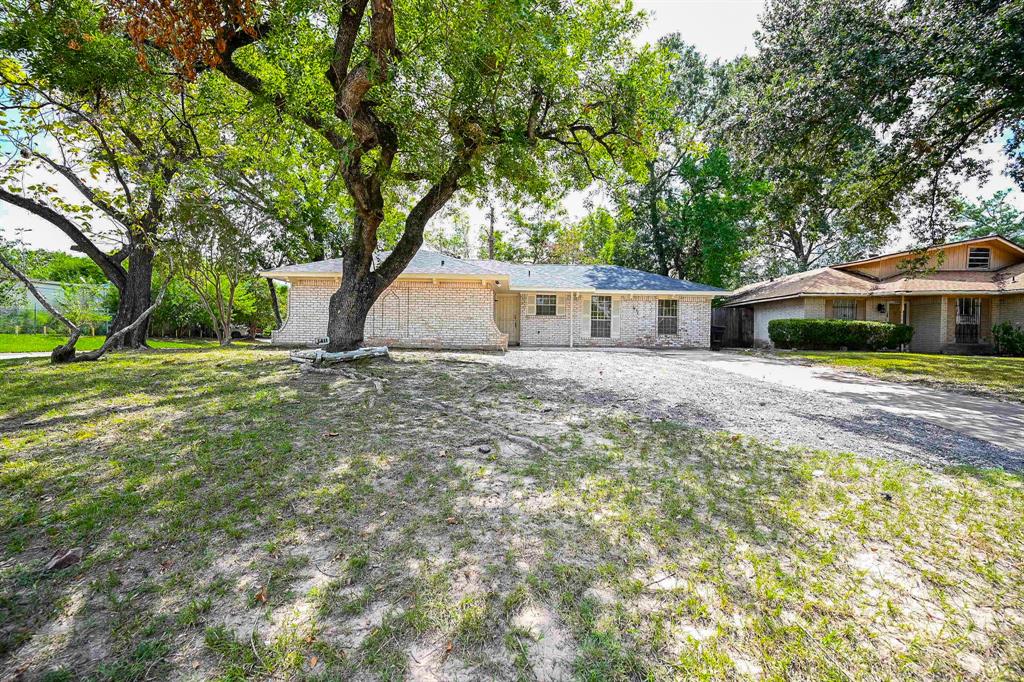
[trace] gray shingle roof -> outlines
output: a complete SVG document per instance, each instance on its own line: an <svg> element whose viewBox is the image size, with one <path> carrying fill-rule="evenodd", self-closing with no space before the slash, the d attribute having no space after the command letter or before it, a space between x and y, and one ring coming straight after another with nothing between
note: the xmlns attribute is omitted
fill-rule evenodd
<svg viewBox="0 0 1024 682"><path fill-rule="evenodd" d="M439 276L450 275L493 277L497 272L469 261L456 258L431 250L420 249L403 272L408 275L435 275ZM285 277L295 275L314 275L318 274L340 276L342 272L342 259L338 258L280 267L260 274L270 277ZM374 266L378 265L389 255L391 251L382 251L374 254Z"/></svg>
<svg viewBox="0 0 1024 682"><path fill-rule="evenodd" d="M689 293L726 293L722 289L623 267L608 265L551 265L519 264L490 260L459 259L426 249L420 249L402 274L409 275L435 275L440 277L450 275L490 277L508 275L511 289L548 290L651 291ZM260 274L266 276L286 279L290 276L319 274L341 276L342 259L330 259L316 262L284 266ZM375 264L379 264L391 252L381 252L375 255Z"/></svg>
<svg viewBox="0 0 1024 682"><path fill-rule="evenodd" d="M488 260L471 261L510 275L512 288L537 289L589 289L615 291L668 291L684 293L725 293L723 289L619 266L607 265L557 265L517 264Z"/></svg>

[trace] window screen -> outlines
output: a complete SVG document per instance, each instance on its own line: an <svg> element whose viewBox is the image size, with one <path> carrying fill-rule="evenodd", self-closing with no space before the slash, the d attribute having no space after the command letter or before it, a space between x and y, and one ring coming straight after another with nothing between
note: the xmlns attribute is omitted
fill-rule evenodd
<svg viewBox="0 0 1024 682"><path fill-rule="evenodd" d="M832 302L833 315L833 319L846 320L855 320L857 317L857 304L855 300L837 300Z"/></svg>
<svg viewBox="0 0 1024 682"><path fill-rule="evenodd" d="M541 294L536 295L536 316L555 316L557 308L557 295Z"/></svg>
<svg viewBox="0 0 1024 682"><path fill-rule="evenodd" d="M657 326L659 335L678 335L678 299L658 300L658 315Z"/></svg>
<svg viewBox="0 0 1024 682"><path fill-rule="evenodd" d="M591 306L591 336L599 338L611 338L611 310L612 304L610 296L593 296Z"/></svg>

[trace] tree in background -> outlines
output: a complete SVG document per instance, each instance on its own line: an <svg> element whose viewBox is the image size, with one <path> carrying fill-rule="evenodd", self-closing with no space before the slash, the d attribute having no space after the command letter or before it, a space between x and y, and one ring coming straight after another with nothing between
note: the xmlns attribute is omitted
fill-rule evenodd
<svg viewBox="0 0 1024 682"><path fill-rule="evenodd" d="M1011 188L995 192L990 198L978 197L977 202L961 199L957 201L956 208L957 238L966 239L997 234L1019 243L1024 243L1024 211L1019 210L1007 201L1012 192Z"/></svg>
<svg viewBox="0 0 1024 682"><path fill-rule="evenodd" d="M128 39L106 32L104 8L87 2L43 4L26 1L5 3L0 21L0 96L4 100L2 132L6 138L0 181L0 199L39 216L64 233L84 255L90 258L119 292L119 304L108 333L116 335L118 348L144 346L148 325L134 325L130 334L118 334L151 306L153 262L172 195L174 180L189 163L201 155L204 141L217 135L219 123L197 109L197 87L181 83L164 71L145 73L136 62L136 51ZM63 197L59 184L69 185L81 198L78 204Z"/></svg>
<svg viewBox="0 0 1024 682"><path fill-rule="evenodd" d="M154 42L178 58L187 76L210 67L272 107L275 114L310 128L335 158L354 212L343 258L344 278L329 304L329 351L349 350L362 344L366 316L375 300L404 269L422 243L426 223L462 189L474 192L503 180L523 192L541 194L552 182L575 187L615 171L617 162L633 168L644 157L647 122L660 109L663 86L659 54L635 49L631 40L641 20L625 5L587 0L553 3L487 0L430 3L347 0L343 2L275 5L272 12L259 3L150 2L119 0L114 5L125 12L128 29L141 47ZM375 267L374 254L388 225L398 225L391 254Z"/></svg>
<svg viewBox="0 0 1024 682"><path fill-rule="evenodd" d="M775 213L793 224L836 223L836 230L815 229L814 234L835 234L839 245L854 237L866 246L909 211L913 211L915 234L926 243L942 240L956 213L955 184L965 178L986 176L989 165L972 154L982 142L1002 139L1011 175L1024 186L1024 88L1020 88L1024 52L1024 16L1018 2L973 2L966 0L927 0L897 4L881 0L773 0L762 17L752 81L754 95L748 108L739 112L739 123L754 140L754 159L763 159L768 169L788 169L773 191L801 199ZM827 196L801 189L800 183L829 190ZM801 265L811 262L796 253Z"/></svg>
<svg viewBox="0 0 1024 682"><path fill-rule="evenodd" d="M95 284L106 283L107 279L102 270L90 259L82 256L77 256L58 251L51 251L43 249L26 250L26 274L31 278L40 280L75 283L84 281Z"/></svg>
<svg viewBox="0 0 1024 682"><path fill-rule="evenodd" d="M0 270L0 310L17 308L25 303L24 289L14 274L4 268ZM4 256L9 262L18 262L20 251L0 237L0 255Z"/></svg>
<svg viewBox="0 0 1024 682"><path fill-rule="evenodd" d="M189 284L212 323L213 330L221 346L230 344L236 306L251 306L251 301L242 298L251 296L244 283L255 280L256 255L260 238L266 229L267 221L263 215L223 196L216 199L212 196L215 186L205 184L193 177L188 192L184 193L173 213L173 231L167 248L172 250L179 265L180 276Z"/></svg>
<svg viewBox="0 0 1024 682"><path fill-rule="evenodd" d="M471 249L469 240L470 221L464 210L456 209L449 209L441 217L439 228L425 230L424 242L430 247L442 253L458 258L471 258Z"/></svg>
<svg viewBox="0 0 1024 682"><path fill-rule="evenodd" d="M76 283L63 282L61 289L61 297L57 307L60 312L77 327L83 328L88 327L91 335L95 335L95 328L111 319L103 304L105 285L82 281Z"/></svg>
<svg viewBox="0 0 1024 682"><path fill-rule="evenodd" d="M659 40L659 46L670 54L671 90L675 113L658 132L659 154L648 162L644 178L627 185L619 200L621 227L610 250L617 262L663 274L721 285L736 282L753 230L752 215L766 186L737 163L723 126L736 102L736 65L709 61L674 33Z"/></svg>
<svg viewBox="0 0 1024 682"><path fill-rule="evenodd" d="M563 222L556 231L549 261L558 263L579 264L611 264L626 260L630 251L633 247L633 234L622 230L615 217L607 208L599 207L594 209L577 221Z"/></svg>

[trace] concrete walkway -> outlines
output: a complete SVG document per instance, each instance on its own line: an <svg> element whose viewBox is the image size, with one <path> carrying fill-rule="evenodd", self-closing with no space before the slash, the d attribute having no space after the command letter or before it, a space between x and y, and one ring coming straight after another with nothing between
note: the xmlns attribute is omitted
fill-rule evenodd
<svg viewBox="0 0 1024 682"><path fill-rule="evenodd" d="M23 358L44 357L49 357L50 352L34 352L12 353L0 353L0 360L6 360Z"/></svg>
<svg viewBox="0 0 1024 682"><path fill-rule="evenodd" d="M1024 446L1024 404L1004 401L987 397L940 390L920 385L894 382L820 365L805 365L786 360L735 353L701 353L697 360L720 370L790 387L846 399L867 407L893 414L922 420L1003 447Z"/></svg>

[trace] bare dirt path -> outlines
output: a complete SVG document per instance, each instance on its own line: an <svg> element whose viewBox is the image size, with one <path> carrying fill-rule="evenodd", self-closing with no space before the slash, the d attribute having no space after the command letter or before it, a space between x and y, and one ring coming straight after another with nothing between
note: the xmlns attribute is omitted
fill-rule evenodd
<svg viewBox="0 0 1024 682"><path fill-rule="evenodd" d="M802 445L917 462L936 467L961 464L1024 471L1024 405L891 382L823 368L726 352L690 351L519 349L491 361L513 368L528 369L548 385L538 387L539 398L546 391L577 391L594 404L612 404L650 416L662 416L700 427L737 432L790 445Z"/></svg>

